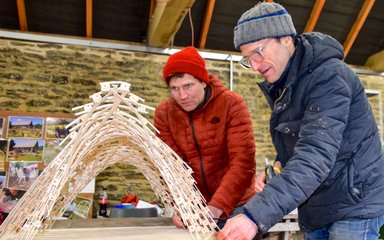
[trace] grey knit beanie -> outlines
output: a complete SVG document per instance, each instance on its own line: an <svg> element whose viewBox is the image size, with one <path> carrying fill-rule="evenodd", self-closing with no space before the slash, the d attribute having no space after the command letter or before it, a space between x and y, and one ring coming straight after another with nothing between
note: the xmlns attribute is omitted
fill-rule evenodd
<svg viewBox="0 0 384 240"><path fill-rule="evenodd" d="M240 46L244 45L248 43L255 42L267 38L279 38L287 36L296 36L296 31L292 21L292 18L282 5L275 3L260 2L250 9L244 13L243 13L234 29L234 44L236 49L239 50Z"/></svg>

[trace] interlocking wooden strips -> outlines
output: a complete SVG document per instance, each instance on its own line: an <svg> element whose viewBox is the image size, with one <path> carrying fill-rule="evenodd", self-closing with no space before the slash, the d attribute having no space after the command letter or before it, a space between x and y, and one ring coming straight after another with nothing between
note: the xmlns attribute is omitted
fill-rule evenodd
<svg viewBox="0 0 384 240"><path fill-rule="evenodd" d="M32 239L45 230L49 230L57 218L62 216L65 210L81 190L104 169L116 163L128 163L136 167L148 180L155 193L162 201L168 209L173 209L179 212L191 235L194 240L209 240L214 239L214 230L217 226L213 220L205 201L198 189L192 175L192 169L167 145L158 138L153 131L158 131L142 114L155 109L137 102L144 100L129 92L130 84L125 82L101 82L101 91L91 96L93 102L72 109L78 117L66 127L70 129L70 134L62 141L67 143L60 153L54 158L28 190L0 227L0 239L9 240L13 239L24 240Z"/></svg>
<svg viewBox="0 0 384 240"><path fill-rule="evenodd" d="M102 98L100 92L94 94L93 93L90 97L94 103L96 103L100 102Z"/></svg>

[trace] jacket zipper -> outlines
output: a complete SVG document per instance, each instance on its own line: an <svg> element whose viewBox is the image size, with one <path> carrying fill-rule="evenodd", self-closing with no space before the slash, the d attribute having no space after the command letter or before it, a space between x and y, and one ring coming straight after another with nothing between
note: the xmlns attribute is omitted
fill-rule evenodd
<svg viewBox="0 0 384 240"><path fill-rule="evenodd" d="M276 105L278 101L280 101L284 95L286 91L287 88L284 88L283 91L277 99L275 100L274 105Z"/></svg>
<svg viewBox="0 0 384 240"><path fill-rule="evenodd" d="M204 170L204 166L201 152L196 138L194 126L192 114L190 114L190 121L189 121L192 128L192 134L195 146L196 146L198 152L200 164L202 179L207 192L210 198L211 196L206 179L206 176Z"/></svg>

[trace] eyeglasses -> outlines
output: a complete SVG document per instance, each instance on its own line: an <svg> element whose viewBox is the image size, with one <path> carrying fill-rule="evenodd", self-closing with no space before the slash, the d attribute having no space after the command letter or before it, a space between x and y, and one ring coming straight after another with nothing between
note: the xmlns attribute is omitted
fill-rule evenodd
<svg viewBox="0 0 384 240"><path fill-rule="evenodd" d="M247 69L251 68L251 60L255 62L261 62L264 58L264 53L263 53L268 44L270 43L272 39L271 39L265 43L264 46L257 47L256 49L252 51L252 54L248 57L242 57L242 58L239 62L241 66Z"/></svg>

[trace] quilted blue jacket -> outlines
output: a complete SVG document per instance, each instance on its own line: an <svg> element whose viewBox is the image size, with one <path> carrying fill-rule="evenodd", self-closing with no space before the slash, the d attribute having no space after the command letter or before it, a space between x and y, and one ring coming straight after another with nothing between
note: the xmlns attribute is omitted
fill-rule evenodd
<svg viewBox="0 0 384 240"><path fill-rule="evenodd" d="M274 103L269 96L267 82L259 84L272 110L270 125L271 136L277 153L277 160L281 161L284 167L282 173L271 180L261 193L254 196L245 206L246 211L254 218L261 233L265 233L285 215L297 207L299 211L299 225L303 231L310 231L324 226L335 221L351 217L370 218L384 214L384 161L377 126L363 87L358 77L343 61L343 50L341 45L332 37L319 33L307 33L297 36L295 53L291 61L282 95Z"/></svg>

